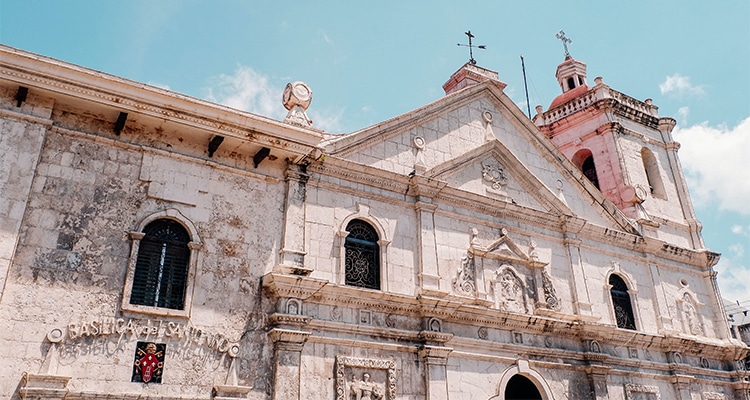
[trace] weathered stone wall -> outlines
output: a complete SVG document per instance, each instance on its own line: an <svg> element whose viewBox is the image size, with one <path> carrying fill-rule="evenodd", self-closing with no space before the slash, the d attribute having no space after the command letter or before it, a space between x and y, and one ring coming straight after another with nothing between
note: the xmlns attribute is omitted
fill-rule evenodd
<svg viewBox="0 0 750 400"><path fill-rule="evenodd" d="M277 176L264 176L179 155L192 152L188 144L167 153L83 132L105 132L109 127L84 113L66 110L55 115L55 126L79 127L80 131L51 127L41 150L37 169L33 167L33 150L20 159L4 156L10 175L6 181L26 183L17 188L31 187L19 243L0 309L0 340L4 362L1 368L3 397L13 392L20 378L19 371L37 372L47 353L56 351L44 338L50 331L62 332L58 364L51 373L74 377L69 386L74 390L101 392L103 382L108 382L107 390L121 393L140 392L142 384L130 383L136 341L153 341L167 344L163 384L149 387L148 394L207 397L213 385L225 382L230 361L229 345L238 345L238 379L261 393L270 391L271 358L264 326L264 315L259 278L274 266L283 217L284 196L280 165L265 170ZM147 215L174 208L196 226L203 246L199 252L190 319L119 311L131 244L128 236ZM4 119L2 145L23 151L40 145L46 127ZM11 186L3 187L3 196L15 196ZM129 140L148 142L149 136ZM140 129L148 135L147 126ZM29 175L35 172L33 184Z"/></svg>

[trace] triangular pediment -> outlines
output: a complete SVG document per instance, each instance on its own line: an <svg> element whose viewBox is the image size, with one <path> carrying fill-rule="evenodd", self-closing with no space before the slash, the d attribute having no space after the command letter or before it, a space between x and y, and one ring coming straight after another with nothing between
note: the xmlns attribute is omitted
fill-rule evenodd
<svg viewBox="0 0 750 400"><path fill-rule="evenodd" d="M488 203L499 200L547 213L576 216L596 225L636 233L637 229L615 206L611 204L525 115L503 92L501 85L488 81L458 91L421 108L382 123L324 143L323 150L336 158L403 176L417 176L443 184L457 195L482 196Z"/></svg>
<svg viewBox="0 0 750 400"><path fill-rule="evenodd" d="M532 258L523 251L503 230L503 235L489 244L485 247L476 245L472 245L472 252L476 255L481 257L501 260L507 262L525 265L533 262Z"/></svg>

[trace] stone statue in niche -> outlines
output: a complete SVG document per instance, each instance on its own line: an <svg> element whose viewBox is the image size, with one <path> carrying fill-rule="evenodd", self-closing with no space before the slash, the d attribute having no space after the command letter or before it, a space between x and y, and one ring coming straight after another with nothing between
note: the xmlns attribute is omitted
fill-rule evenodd
<svg viewBox="0 0 750 400"><path fill-rule="evenodd" d="M356 375L352 376L352 381L349 386L350 390L350 399L355 400L376 400L383 399L384 395L384 389L382 385L371 381L371 377L369 373L363 373L361 379L357 379Z"/></svg>
<svg viewBox="0 0 750 400"><path fill-rule="evenodd" d="M496 278L494 287L497 307L505 311L520 313L528 313L524 292L525 288L522 282L510 268L504 268L499 271Z"/></svg>

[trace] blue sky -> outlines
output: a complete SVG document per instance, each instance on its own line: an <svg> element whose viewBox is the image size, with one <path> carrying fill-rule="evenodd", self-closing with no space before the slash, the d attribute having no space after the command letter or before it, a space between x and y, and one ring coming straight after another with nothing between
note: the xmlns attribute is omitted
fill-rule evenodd
<svg viewBox="0 0 750 400"><path fill-rule="evenodd" d="M671 116L679 122L673 136L682 144L680 155L708 247L724 255L717 267L722 295L731 300L750 300L750 175L746 159L750 152L750 3L746 0L704 1L490 1L452 2L444 1L314 2L188 1L0 1L0 43L116 75L280 119L287 113L279 103L285 83L299 79L311 85L315 96L308 113L318 127L333 133L349 133L421 106L443 96L441 86L468 58L464 32L470 29L476 37L474 42L488 47L473 54L479 65L496 71L507 85L506 92L524 111L526 107L519 55L524 55L532 110L537 103L547 107L560 90L554 77L555 68L563 59L563 47L554 34L562 29L574 41L569 47L572 57L587 63L589 85L599 75L613 88L641 100L652 97L662 116Z"/></svg>

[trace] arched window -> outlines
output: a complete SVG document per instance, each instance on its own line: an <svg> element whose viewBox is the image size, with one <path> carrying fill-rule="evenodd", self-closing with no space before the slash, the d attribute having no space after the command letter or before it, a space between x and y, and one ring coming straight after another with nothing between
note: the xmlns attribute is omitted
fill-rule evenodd
<svg viewBox="0 0 750 400"><path fill-rule="evenodd" d="M506 387L504 399L507 400L542 400L542 397L536 385L530 380L522 375L514 375L508 382Z"/></svg>
<svg viewBox="0 0 750 400"><path fill-rule="evenodd" d="M191 237L186 229L178 222L170 219L158 219L148 224L143 230L144 237L140 240L134 274L130 299L130 304L181 310L184 309L191 250L187 247Z"/></svg>
<svg viewBox="0 0 750 400"><path fill-rule="evenodd" d="M621 277L615 274L611 274L609 280L611 287L610 291L616 319L617 327L625 329L635 330L635 320L627 285Z"/></svg>
<svg viewBox="0 0 750 400"><path fill-rule="evenodd" d="M379 255L378 234L372 226L363 220L354 219L347 225L346 229L349 233L345 240L345 284L355 286L379 290L380 288L380 262Z"/></svg>
<svg viewBox="0 0 750 400"><path fill-rule="evenodd" d="M599 185L598 178L593 156L590 150L586 149L582 149L575 154L572 159L573 163L581 170L588 180L592 182L597 189L600 189Z"/></svg>
<svg viewBox="0 0 750 400"><path fill-rule="evenodd" d="M573 77L567 78L568 90L575 88L575 81Z"/></svg>
<svg viewBox="0 0 750 400"><path fill-rule="evenodd" d="M642 148L641 153L642 160L650 192L654 196L663 198L665 195L664 187L657 161L653 153L648 148Z"/></svg>

